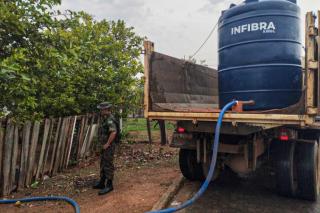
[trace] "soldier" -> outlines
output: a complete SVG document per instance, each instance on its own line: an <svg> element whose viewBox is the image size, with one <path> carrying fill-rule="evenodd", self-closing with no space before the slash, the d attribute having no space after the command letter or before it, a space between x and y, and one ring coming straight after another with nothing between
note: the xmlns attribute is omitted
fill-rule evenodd
<svg viewBox="0 0 320 213"><path fill-rule="evenodd" d="M98 194L101 195L107 194L113 190L113 184L112 184L114 173L114 165L113 161L115 148L115 140L117 136L117 128L116 121L114 117L111 113L111 109L112 105L107 102L103 102L96 107L100 110L100 120L98 134L98 139L102 146L101 154L100 171L100 180L97 184L92 187L95 189L101 189Z"/></svg>

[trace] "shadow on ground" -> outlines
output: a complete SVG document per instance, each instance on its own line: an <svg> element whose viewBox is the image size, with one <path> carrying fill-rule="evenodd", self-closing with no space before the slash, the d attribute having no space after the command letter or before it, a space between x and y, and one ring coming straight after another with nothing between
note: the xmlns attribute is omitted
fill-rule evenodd
<svg viewBox="0 0 320 213"><path fill-rule="evenodd" d="M225 171L216 182L212 183L205 194L192 206L181 212L192 213L204 213L208 212L213 213L291 213L295 212L300 213L320 213L320 201L316 202L312 202L301 200L282 197L277 195L275 185L273 172L265 168L261 168L260 170L250 177L242 178L237 177L236 175L229 171ZM197 191L201 184L187 181L186 183L179 193L175 198L173 202L178 203L183 202L183 200L187 199L186 195L190 195Z"/></svg>

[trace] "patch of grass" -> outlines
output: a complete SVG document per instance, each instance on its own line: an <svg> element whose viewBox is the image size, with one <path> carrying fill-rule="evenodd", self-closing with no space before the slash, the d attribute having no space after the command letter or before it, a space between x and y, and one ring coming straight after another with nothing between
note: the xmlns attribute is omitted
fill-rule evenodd
<svg viewBox="0 0 320 213"><path fill-rule="evenodd" d="M142 118L126 118L128 119L124 119L123 127L126 132L135 131L147 131L147 126L146 119ZM151 131L159 131L159 126L156 121L152 121L151 124ZM174 125L172 123L166 122L166 128L167 130L171 130L174 129Z"/></svg>

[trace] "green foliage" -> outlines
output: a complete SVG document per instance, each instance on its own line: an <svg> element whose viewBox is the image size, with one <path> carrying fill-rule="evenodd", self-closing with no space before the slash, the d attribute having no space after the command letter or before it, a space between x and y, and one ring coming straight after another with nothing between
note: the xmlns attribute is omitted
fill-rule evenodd
<svg viewBox="0 0 320 213"><path fill-rule="evenodd" d="M53 9L56 4L61 3L57 0L44 0L40 1L26 0L6 1L0 0L0 111L6 109L18 120L37 119L44 117L80 114L95 111L97 104L103 101L110 101L126 114L141 104L142 85L141 80L136 77L143 69L139 58L141 50L142 39L134 33L134 29L125 25L124 21L97 21L84 12L76 12L68 11L63 14Z"/></svg>

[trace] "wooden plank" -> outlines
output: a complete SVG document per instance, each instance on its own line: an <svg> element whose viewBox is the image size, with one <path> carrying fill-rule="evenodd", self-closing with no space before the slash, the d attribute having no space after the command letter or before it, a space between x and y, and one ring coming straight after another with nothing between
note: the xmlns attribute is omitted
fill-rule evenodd
<svg viewBox="0 0 320 213"><path fill-rule="evenodd" d="M149 82L150 64L150 60L152 53L154 50L154 43L153 43L149 41L144 41L144 50L145 48L144 57L144 112L145 118L148 114L148 112L150 108L149 97Z"/></svg>
<svg viewBox="0 0 320 213"><path fill-rule="evenodd" d="M61 130L60 130L58 143L56 153L53 169L53 170L52 174L55 175L58 171L61 159L60 160L61 154L61 147L64 139L64 135L66 123L67 121L65 117L62 122Z"/></svg>
<svg viewBox="0 0 320 213"><path fill-rule="evenodd" d="M86 120L84 129L84 133L81 147L81 151L80 155L81 157L79 158L83 158L84 156L86 146L87 142L88 134L89 134L90 124L89 125L90 116L88 113L86 116Z"/></svg>
<svg viewBox="0 0 320 213"><path fill-rule="evenodd" d="M308 12L306 16L306 36L305 34L306 42L305 40L306 47L306 105L307 109L306 111L308 114L308 108L315 108L315 95L317 91L315 91L315 79L316 75L315 70L310 67L310 63L314 62L315 60L315 50L316 52L315 45L315 35L316 37L315 31L316 33L315 24L315 18L312 12Z"/></svg>
<svg viewBox="0 0 320 213"><path fill-rule="evenodd" d="M52 145L53 135L54 135L53 133L54 125L56 120L55 119L51 119L50 122L50 128L49 132L47 145L44 157L44 160L43 165L41 169L41 174L46 174L44 173L48 171L46 170L49 170L47 166L48 166L48 157L51 145ZM43 178L43 175L42 176Z"/></svg>
<svg viewBox="0 0 320 213"><path fill-rule="evenodd" d="M90 149L91 143L93 136L94 130L95 132L94 120L94 116L91 116L90 127L89 126L89 131L87 139L87 145L86 143L85 153L87 153Z"/></svg>
<svg viewBox="0 0 320 213"><path fill-rule="evenodd" d="M2 163L3 159L4 154L3 156L4 151L3 153L4 141L4 130L5 132L4 128L2 124L2 120L0 118L0 196L2 193L1 194L2 190L2 186L1 185L3 177L3 172L2 168L3 162Z"/></svg>
<svg viewBox="0 0 320 213"><path fill-rule="evenodd" d="M71 126L72 121L72 117L69 117L68 122L65 129L65 141L63 146L61 160L59 168L63 170L65 167L65 162L67 157L69 145Z"/></svg>
<svg viewBox="0 0 320 213"><path fill-rule="evenodd" d="M55 136L53 144L53 149L50 162L50 167L49 172L51 176L53 173L53 171L55 159L56 154L58 145L58 141L61 127L62 123L62 118L59 118L58 121L56 129Z"/></svg>
<svg viewBox="0 0 320 213"><path fill-rule="evenodd" d="M44 130L42 140L41 149L40 154L39 161L36 173L36 180L38 180L41 174L41 169L42 171L44 157L45 151L45 149L47 145L48 136L50 127L50 121L49 119L45 119L44 126Z"/></svg>
<svg viewBox="0 0 320 213"><path fill-rule="evenodd" d="M68 139L70 130L71 118L72 117L68 117L67 119L66 117L66 125L64 129L64 137L62 141L61 150L61 155L60 159L59 170L63 170L64 169L65 155L69 146L68 145Z"/></svg>
<svg viewBox="0 0 320 213"><path fill-rule="evenodd" d="M60 149L60 154L59 154L60 156L58 160L59 161L58 164L58 168L57 172L60 171L61 171L61 165L63 160L64 152L66 137L66 130L68 126L69 122L69 118L65 117L67 118L64 118L65 122L64 129L63 127L61 134L60 132L61 142L60 147L59 151Z"/></svg>
<svg viewBox="0 0 320 213"><path fill-rule="evenodd" d="M152 142L151 128L150 121L147 117L146 122L147 126L147 130L149 142L150 145Z"/></svg>
<svg viewBox="0 0 320 213"><path fill-rule="evenodd" d="M14 126L10 120L8 120L6 128L5 140L4 149L4 153L3 172L3 177L1 185L3 186L2 191L3 194L1 195L8 195L10 192L10 182L11 174L10 176L11 164L12 152L14 136Z"/></svg>
<svg viewBox="0 0 320 213"><path fill-rule="evenodd" d="M78 126L76 139L75 143L76 141L76 146L75 150L76 149L74 154L76 155L76 160L78 160L78 158L80 154L79 155L80 143L80 139L82 132L81 133L83 125L82 122L83 124L83 116L82 116L76 120L79 120L80 124Z"/></svg>
<svg viewBox="0 0 320 213"><path fill-rule="evenodd" d="M80 158L83 158L85 153L87 144L88 142L88 138L89 132L91 127L89 126L87 126L86 129L85 133L86 132L83 142L80 154Z"/></svg>
<svg viewBox="0 0 320 213"><path fill-rule="evenodd" d="M80 157L81 158L83 158L84 150L85 146L88 133L89 127L89 116L87 113L85 120L84 130L81 141Z"/></svg>
<svg viewBox="0 0 320 213"><path fill-rule="evenodd" d="M31 184L34 172L35 164L36 150L39 137L40 123L41 122L35 121L33 125L31 140L30 151L29 149L28 160L27 170L26 181L26 185L27 185Z"/></svg>
<svg viewBox="0 0 320 213"><path fill-rule="evenodd" d="M296 115L274 114L258 114L236 113L226 113L224 117L224 122L238 122L243 123L266 124L292 124L297 125L314 124L313 119L311 119L307 116L303 115ZM166 120L171 120L175 121L182 120L190 120L195 122L202 121L212 121L216 122L219 116L219 113L193 113L171 112L149 112L149 118L155 120L161 119Z"/></svg>
<svg viewBox="0 0 320 213"><path fill-rule="evenodd" d="M91 130L89 134L87 148L86 147L86 152L84 153L90 153L90 152L92 149L92 144L94 135L96 131L97 126L96 124L92 124ZM88 156L87 154L86 156Z"/></svg>
<svg viewBox="0 0 320 213"><path fill-rule="evenodd" d="M72 126L71 126L73 123L73 117L69 117L69 121L67 126L66 129L65 146L64 144L63 158L62 156L61 166L62 170L65 169L66 159L68 154L69 144L71 136L71 130Z"/></svg>
<svg viewBox="0 0 320 213"><path fill-rule="evenodd" d="M68 151L67 154L66 162L65 167L66 168L68 167L71 153L71 149L72 149L73 142L75 131L76 124L77 120L77 116L74 116L72 120L71 136L70 138Z"/></svg>
<svg viewBox="0 0 320 213"><path fill-rule="evenodd" d="M80 155L82 147L83 140L84 136L83 136L85 133L86 120L86 116L82 116L80 125L80 129L78 137L77 153L77 161L80 157Z"/></svg>
<svg viewBox="0 0 320 213"><path fill-rule="evenodd" d="M11 187L10 191L12 191L17 188L18 183L16 182L16 178L17 160L18 154L19 136L19 127L17 123L14 127L14 134L13 147L11 163Z"/></svg>
<svg viewBox="0 0 320 213"><path fill-rule="evenodd" d="M32 122L28 121L24 124L23 129L22 146L20 164L20 175L18 188L23 188L25 185L26 180L27 166L29 150L30 138L31 123Z"/></svg>

